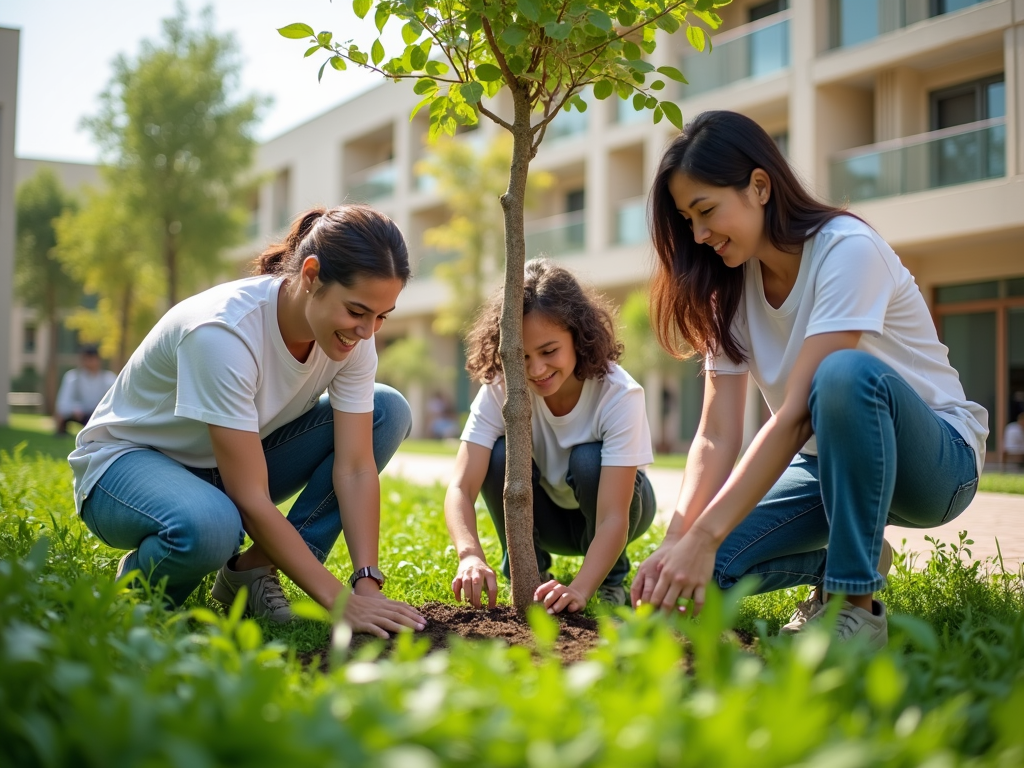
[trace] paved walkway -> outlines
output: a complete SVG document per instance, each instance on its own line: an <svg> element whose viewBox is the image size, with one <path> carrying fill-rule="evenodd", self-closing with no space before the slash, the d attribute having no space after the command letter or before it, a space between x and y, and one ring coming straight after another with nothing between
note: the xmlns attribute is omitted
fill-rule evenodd
<svg viewBox="0 0 1024 768"><path fill-rule="evenodd" d="M901 541L906 540L905 550L925 558L931 555L932 547L925 539L926 535L947 543L958 542L959 531L966 530L975 543L969 547L974 557L983 561L997 556L997 543L1007 570L1017 571L1024 562L1024 495L978 493L969 508L952 523L932 529L912 529L893 526L887 527L886 537L898 552L901 548ZM447 483L453 471L454 457L399 452L385 470L385 474L403 477L418 484ZM658 502L658 519L664 523L670 514L682 481L682 470L652 468L648 471Z"/></svg>

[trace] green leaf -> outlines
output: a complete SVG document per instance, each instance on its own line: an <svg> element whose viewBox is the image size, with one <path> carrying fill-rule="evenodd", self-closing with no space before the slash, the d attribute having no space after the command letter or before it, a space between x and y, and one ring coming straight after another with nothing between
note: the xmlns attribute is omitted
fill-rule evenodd
<svg viewBox="0 0 1024 768"><path fill-rule="evenodd" d="M325 68L329 62L325 61L320 68L318 72L318 83L322 80L322 76Z"/></svg>
<svg viewBox="0 0 1024 768"><path fill-rule="evenodd" d="M333 34L328 31L322 31L317 36L317 40L321 47L328 47L330 43L333 38Z"/></svg>
<svg viewBox="0 0 1024 768"><path fill-rule="evenodd" d="M381 4L377 8L374 21L379 33L383 32L383 29L391 14L387 5Z"/></svg>
<svg viewBox="0 0 1024 768"><path fill-rule="evenodd" d="M378 38L376 39L371 46L371 58L374 65L378 65L383 60L385 53L383 46Z"/></svg>
<svg viewBox="0 0 1024 768"><path fill-rule="evenodd" d="M715 4L715 0L698 0L695 4L695 10L701 12L706 12L711 11Z"/></svg>
<svg viewBox="0 0 1024 768"><path fill-rule="evenodd" d="M653 109L657 107L659 101L653 96L647 96L645 101L647 108Z"/></svg>
<svg viewBox="0 0 1024 768"><path fill-rule="evenodd" d="M416 46L410 50L410 62L414 71L422 70L427 62L428 58L428 54L424 51L422 47Z"/></svg>
<svg viewBox="0 0 1024 768"><path fill-rule="evenodd" d="M368 62L368 57L367 53L360 51L357 46L354 44L349 47L348 54L350 59L358 64L364 65Z"/></svg>
<svg viewBox="0 0 1024 768"><path fill-rule="evenodd" d="M329 59L329 62L334 69L339 71L343 71L347 69L347 65L344 59L338 56L334 56Z"/></svg>
<svg viewBox="0 0 1024 768"><path fill-rule="evenodd" d="M611 96L614 90L614 86L612 82L608 80L601 80L594 84L593 92L595 97L599 100L603 100Z"/></svg>
<svg viewBox="0 0 1024 768"><path fill-rule="evenodd" d="M314 37L314 31L309 25L301 23L294 23L278 29L279 34L290 39L301 39L307 37Z"/></svg>
<svg viewBox="0 0 1024 768"><path fill-rule="evenodd" d="M604 12L598 9L591 9L588 14L588 21L596 27L605 32L610 32L613 26L611 18Z"/></svg>
<svg viewBox="0 0 1024 768"><path fill-rule="evenodd" d="M478 103L483 96L484 88L482 84L478 82L465 83L459 86L459 93L467 103L472 104Z"/></svg>
<svg viewBox="0 0 1024 768"><path fill-rule="evenodd" d="M438 86L434 80L427 78L421 78L415 83L413 90L418 95L432 94L438 90Z"/></svg>
<svg viewBox="0 0 1024 768"><path fill-rule="evenodd" d="M636 111L639 111L647 107L646 106L647 98L645 94L641 93L636 93L632 99L633 106Z"/></svg>
<svg viewBox="0 0 1024 768"><path fill-rule="evenodd" d="M636 44L627 40L623 42L623 54L627 60L634 61L642 59L642 51Z"/></svg>
<svg viewBox="0 0 1024 768"><path fill-rule="evenodd" d="M431 94L426 96L415 106L411 112L410 117L410 122L413 120L420 109L427 104L432 102L435 98L433 94Z"/></svg>
<svg viewBox="0 0 1024 768"><path fill-rule="evenodd" d="M441 76L448 72L449 66L445 63L438 61L428 61L425 66L425 69L428 75L435 76Z"/></svg>
<svg viewBox="0 0 1024 768"><path fill-rule="evenodd" d="M687 27L686 34L691 46L699 52L703 52L706 45L706 36L705 32L702 28L691 25Z"/></svg>
<svg viewBox="0 0 1024 768"><path fill-rule="evenodd" d="M423 31L423 27L416 21L409 21L402 29L402 38L406 44L413 44L418 40Z"/></svg>
<svg viewBox="0 0 1024 768"><path fill-rule="evenodd" d="M546 34L553 39L558 40L563 40L568 37L572 30L572 25L567 22L550 22L544 25L544 29Z"/></svg>
<svg viewBox="0 0 1024 768"><path fill-rule="evenodd" d="M633 25L636 20L636 14L633 9L624 6L620 6L616 14L616 18L620 25L624 27L629 27Z"/></svg>
<svg viewBox="0 0 1024 768"><path fill-rule="evenodd" d="M681 112L679 108L674 102L668 101L661 101L659 105L668 120L679 130L683 130L683 121Z"/></svg>
<svg viewBox="0 0 1024 768"><path fill-rule="evenodd" d="M318 44L312 46L304 53L304 57L308 57L321 49L321 46Z"/></svg>
<svg viewBox="0 0 1024 768"><path fill-rule="evenodd" d="M540 9L537 3L533 0L516 0L516 6L521 14L531 21L536 22L540 20Z"/></svg>
<svg viewBox="0 0 1024 768"><path fill-rule="evenodd" d="M665 82L661 80L656 80L650 84L651 90L662 90L665 86Z"/></svg>
<svg viewBox="0 0 1024 768"><path fill-rule="evenodd" d="M578 112L582 113L586 111L588 105L585 100L578 95L576 95L570 100L570 104L575 106Z"/></svg>
<svg viewBox="0 0 1024 768"><path fill-rule="evenodd" d="M353 0L353 10L357 17L361 19L365 17L369 10L372 4L372 0Z"/></svg>
<svg viewBox="0 0 1024 768"><path fill-rule="evenodd" d="M657 27L671 34L677 31L680 26L680 22L670 13L666 13L658 18L656 22L655 21Z"/></svg>
<svg viewBox="0 0 1024 768"><path fill-rule="evenodd" d="M657 72L677 82L686 83L686 79L680 71L674 67L668 66L662 66L657 68Z"/></svg>
<svg viewBox="0 0 1024 768"><path fill-rule="evenodd" d="M656 107L655 106L654 111L653 120L654 124L658 124L664 116L663 110L660 105Z"/></svg>
<svg viewBox="0 0 1024 768"><path fill-rule="evenodd" d="M500 36L501 41L512 47L518 46L524 42L528 35L527 30L517 25L513 25L506 28Z"/></svg>
<svg viewBox="0 0 1024 768"><path fill-rule="evenodd" d="M484 82L490 82L499 80L502 76L501 70L495 65L488 63L484 63L477 66L475 70L475 74L477 79Z"/></svg>

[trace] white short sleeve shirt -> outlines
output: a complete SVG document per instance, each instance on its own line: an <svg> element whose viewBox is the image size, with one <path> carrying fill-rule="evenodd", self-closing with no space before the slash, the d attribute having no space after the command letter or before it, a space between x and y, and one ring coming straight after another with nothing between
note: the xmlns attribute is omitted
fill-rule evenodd
<svg viewBox="0 0 1024 768"><path fill-rule="evenodd" d="M277 298L283 280L269 275L224 283L175 305L148 334L98 406L87 427L78 434L75 450L69 458L75 477L75 492L78 509L107 468L124 453L144 448L154 449L187 466L210 468L216 466L208 424L257 433L261 439L310 410L326 389L334 410L357 413L372 411L377 358L373 340L362 341L343 362L331 361L315 343L307 360L300 363L288 351L277 322Z"/></svg>
<svg viewBox="0 0 1024 768"><path fill-rule="evenodd" d="M957 373L948 361L948 350L938 339L932 317L913 277L881 236L860 220L843 214L830 221L804 245L797 281L781 307L773 308L765 298L760 263L753 258L744 265L744 291L731 329L749 360L737 364L722 353L708 356L705 362L709 374L740 374L749 371L773 413L781 407L785 397L785 386L805 338L818 334L843 331L862 331L858 347L894 368L939 416L951 424L975 451L979 474L984 463L988 423L987 410L967 399ZM816 442L812 436L801 452L817 455Z"/></svg>

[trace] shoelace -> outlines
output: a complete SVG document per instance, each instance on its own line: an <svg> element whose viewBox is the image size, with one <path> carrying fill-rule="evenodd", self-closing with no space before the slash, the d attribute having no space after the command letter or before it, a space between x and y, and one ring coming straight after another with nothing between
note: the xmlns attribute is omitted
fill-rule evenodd
<svg viewBox="0 0 1024 768"><path fill-rule="evenodd" d="M271 611L275 611L281 608L288 607L290 604L285 596L276 570L272 570L269 574L257 580L259 585L254 584L253 594L268 607Z"/></svg>
<svg viewBox="0 0 1024 768"><path fill-rule="evenodd" d="M823 604L815 598L810 599L798 602L797 609L792 618L793 621L799 620L804 624L821 609Z"/></svg>

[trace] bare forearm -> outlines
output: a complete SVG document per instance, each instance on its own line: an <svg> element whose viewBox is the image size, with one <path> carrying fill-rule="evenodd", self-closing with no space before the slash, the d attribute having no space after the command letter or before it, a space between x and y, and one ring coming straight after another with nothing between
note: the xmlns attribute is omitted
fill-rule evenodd
<svg viewBox="0 0 1024 768"><path fill-rule="evenodd" d="M687 532L714 497L721 490L733 468L739 447L726 447L698 434L691 447L688 457L683 482L674 512L665 537L666 542L671 543L679 540Z"/></svg>
<svg viewBox="0 0 1024 768"><path fill-rule="evenodd" d="M446 524L452 541L460 560L468 556L475 556L485 560L484 553L480 542L476 524L476 515L473 501L464 490L457 486L450 486L446 494L444 507Z"/></svg>
<svg viewBox="0 0 1024 768"><path fill-rule="evenodd" d="M608 574L626 545L628 536L628 517L623 515L598 522L595 532L595 536L586 553L582 566L570 586L581 594L588 598L593 595Z"/></svg>
<svg viewBox="0 0 1024 768"><path fill-rule="evenodd" d="M345 540L348 546L354 569L378 565L379 554L380 506L380 491L379 478L374 468L350 473L335 471L334 476L335 493L338 500Z"/></svg>

